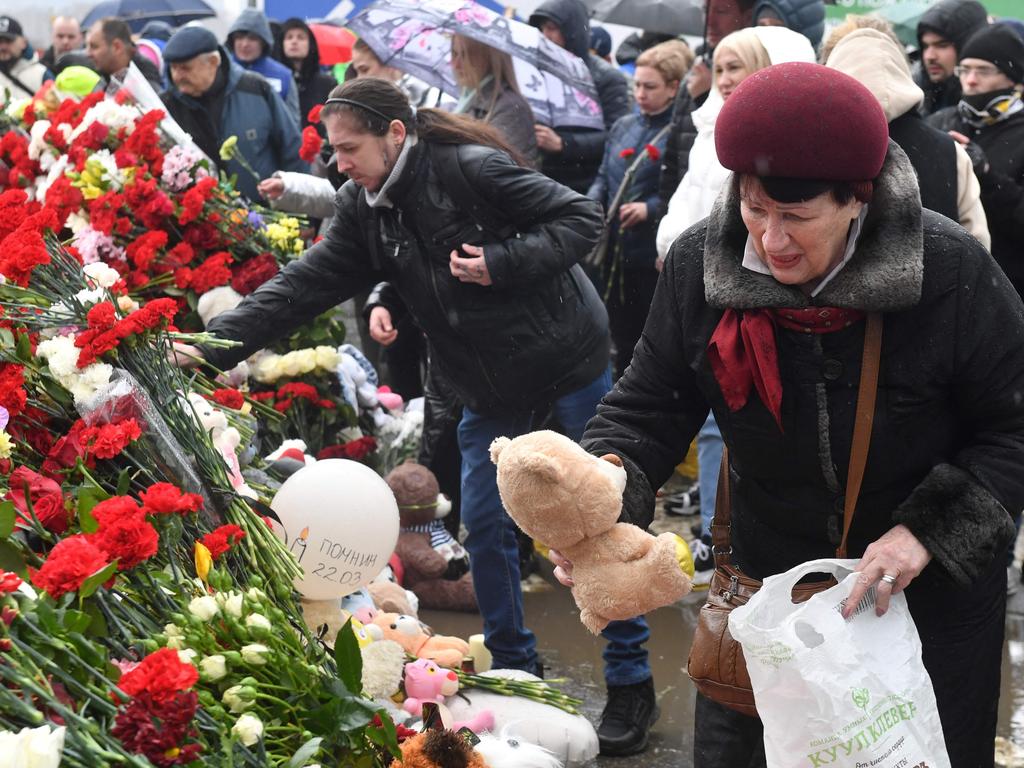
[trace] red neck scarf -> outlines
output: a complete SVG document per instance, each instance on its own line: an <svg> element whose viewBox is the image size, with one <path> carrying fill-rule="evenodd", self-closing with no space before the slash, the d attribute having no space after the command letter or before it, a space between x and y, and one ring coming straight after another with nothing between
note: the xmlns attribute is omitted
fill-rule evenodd
<svg viewBox="0 0 1024 768"><path fill-rule="evenodd" d="M786 329L807 333L829 333L844 329L863 319L866 313L856 310L826 307L811 307L803 309L726 310L712 335L707 350L708 359L727 405L735 413L747 403L752 386L782 431L781 412L782 387L778 364L775 330L776 323Z"/></svg>

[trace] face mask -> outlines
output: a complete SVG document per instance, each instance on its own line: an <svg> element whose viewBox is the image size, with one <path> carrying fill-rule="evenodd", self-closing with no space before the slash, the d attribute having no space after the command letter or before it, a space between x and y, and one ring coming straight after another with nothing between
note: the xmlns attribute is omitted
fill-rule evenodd
<svg viewBox="0 0 1024 768"><path fill-rule="evenodd" d="M1021 100L1020 93L1016 87L981 94L963 95L958 105L958 112L965 122L975 127L983 127L997 123L1024 109L1024 104Z"/></svg>

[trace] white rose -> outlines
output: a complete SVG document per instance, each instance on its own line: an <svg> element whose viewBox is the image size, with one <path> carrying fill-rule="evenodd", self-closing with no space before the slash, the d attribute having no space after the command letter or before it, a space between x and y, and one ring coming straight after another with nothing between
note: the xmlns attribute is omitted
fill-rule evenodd
<svg viewBox="0 0 1024 768"><path fill-rule="evenodd" d="M199 654L195 650L187 648L178 650L178 656L181 662L187 664L195 665L195 660Z"/></svg>
<svg viewBox="0 0 1024 768"><path fill-rule="evenodd" d="M218 654L204 657L200 662L199 667L204 677L210 681L218 681L227 675L227 668L225 656Z"/></svg>
<svg viewBox="0 0 1024 768"><path fill-rule="evenodd" d="M314 349L316 360L316 365L325 370L333 372L341 362L341 356L336 348L325 346L318 346Z"/></svg>
<svg viewBox="0 0 1024 768"><path fill-rule="evenodd" d="M253 613L248 616L246 620L246 626L252 629L269 631L273 628L271 623L264 615L257 613Z"/></svg>
<svg viewBox="0 0 1024 768"><path fill-rule="evenodd" d="M279 365L279 369L282 375L292 377L300 375L308 371L304 367L298 351L294 351L286 354L281 358ZM315 356L313 364L315 367ZM312 368L307 369L312 371Z"/></svg>
<svg viewBox="0 0 1024 768"><path fill-rule="evenodd" d="M139 309L140 304L127 295L122 295L117 297L117 306L124 313L129 314Z"/></svg>
<svg viewBox="0 0 1024 768"><path fill-rule="evenodd" d="M66 729L62 726L51 731L49 726L45 725L34 729L24 728L17 733L4 731L0 733L0 761L3 765L20 766L31 766L31 768L56 768L60 765Z"/></svg>
<svg viewBox="0 0 1024 768"><path fill-rule="evenodd" d="M278 367L281 356L274 354L268 354L261 357L254 367L253 374L254 378L261 383L274 383L279 376Z"/></svg>
<svg viewBox="0 0 1024 768"><path fill-rule="evenodd" d="M232 734L236 736L243 745L248 746L253 746L259 741L263 733L263 724L260 719L250 714L241 715L232 728Z"/></svg>
<svg viewBox="0 0 1024 768"><path fill-rule="evenodd" d="M242 616L243 600L244 599L242 593L232 592L225 601L224 605L224 609L227 614L238 619Z"/></svg>
<svg viewBox="0 0 1024 768"><path fill-rule="evenodd" d="M236 685L228 688L224 693L222 697L222 703L228 706L232 713L241 713L253 706L253 702L251 696L246 694L242 685Z"/></svg>
<svg viewBox="0 0 1024 768"><path fill-rule="evenodd" d="M111 288L120 278L120 274L114 269L103 262L94 262L83 267L83 271L94 285L100 288Z"/></svg>
<svg viewBox="0 0 1024 768"><path fill-rule="evenodd" d="M271 650L265 645L258 643L253 643L245 646L241 648L241 654L244 661L255 666L260 666L267 663L267 657Z"/></svg>
<svg viewBox="0 0 1024 768"><path fill-rule="evenodd" d="M209 621L220 612L215 598L207 595L195 598L189 603L188 609L191 614L202 621Z"/></svg>

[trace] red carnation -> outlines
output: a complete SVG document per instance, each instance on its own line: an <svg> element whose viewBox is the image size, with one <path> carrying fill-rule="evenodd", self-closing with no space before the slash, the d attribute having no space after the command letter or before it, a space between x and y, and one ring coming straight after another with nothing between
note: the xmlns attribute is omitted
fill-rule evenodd
<svg viewBox="0 0 1024 768"><path fill-rule="evenodd" d="M18 589L22 583L22 580L16 573L4 571L0 571L0 595L8 594Z"/></svg>
<svg viewBox="0 0 1024 768"><path fill-rule="evenodd" d="M108 301L103 301L93 306L87 313L87 322L89 329L108 330L114 327L117 320L116 312L112 303Z"/></svg>
<svg viewBox="0 0 1024 768"><path fill-rule="evenodd" d="M128 258L132 261L137 269L144 272L149 270L150 266L157 257L160 249L166 246L168 238L167 232L160 230L145 233L127 246L126 250Z"/></svg>
<svg viewBox="0 0 1024 768"><path fill-rule="evenodd" d="M303 398L315 402L320 399L319 393L315 387L307 383L301 382L291 382L280 387L277 391L277 399L292 398Z"/></svg>
<svg viewBox="0 0 1024 768"><path fill-rule="evenodd" d="M202 294L216 287L227 284L232 279L232 274L228 265L234 260L229 252L223 251L214 254L209 257L198 267L189 272L188 287L192 288L197 294ZM178 274L176 271L175 280L179 283L178 287L183 287L178 280Z"/></svg>
<svg viewBox="0 0 1024 768"><path fill-rule="evenodd" d="M217 560L235 544L246 536L246 532L237 525L227 524L219 527L202 538L201 542L210 552L213 559Z"/></svg>
<svg viewBox="0 0 1024 768"><path fill-rule="evenodd" d="M137 667L122 675L117 685L119 689L130 696L137 696L145 693L158 702L165 702L173 698L177 693L189 690L199 680L198 670L190 664L182 662L176 650L169 648L162 648L145 657Z"/></svg>
<svg viewBox="0 0 1024 768"><path fill-rule="evenodd" d="M141 427L135 419L129 418L117 423L106 424L96 427L87 427L83 432L83 441L90 452L100 459L110 459L120 454L129 443L138 439L142 433Z"/></svg>
<svg viewBox="0 0 1024 768"><path fill-rule="evenodd" d="M628 159L635 155L636 151L634 148L625 148L619 152L619 157L624 159Z"/></svg>
<svg viewBox="0 0 1024 768"><path fill-rule="evenodd" d="M198 743L185 743L186 739L198 737L198 732L192 725L199 703L197 694L193 691L174 693L159 700L143 691L115 716L115 723L110 732L131 753L144 755L155 765L162 768L193 763L198 760L203 746Z"/></svg>
<svg viewBox="0 0 1024 768"><path fill-rule="evenodd" d="M8 481L9 490L5 498L13 502L18 512L18 518L25 527L31 526L31 517L28 510L30 501L33 513L44 528L60 535L67 530L71 515L65 504L64 495L59 484L53 480L22 466L13 471Z"/></svg>
<svg viewBox="0 0 1024 768"><path fill-rule="evenodd" d="M262 253L238 265L233 271L233 276L231 280L231 287L240 294L244 296L250 293L277 274L280 268L272 253Z"/></svg>
<svg viewBox="0 0 1024 768"><path fill-rule="evenodd" d="M319 123L322 110L324 105L318 104L313 107L309 112L307 116L307 121L310 123Z"/></svg>
<svg viewBox="0 0 1024 768"><path fill-rule="evenodd" d="M648 156L652 162L659 162L661 155L661 151L653 144L647 143L645 148L647 152Z"/></svg>
<svg viewBox="0 0 1024 768"><path fill-rule="evenodd" d="M116 496L96 504L90 512L101 528L111 526L122 520L145 519L145 510L133 499L126 496Z"/></svg>
<svg viewBox="0 0 1024 768"><path fill-rule="evenodd" d="M181 201L181 209L178 215L178 223L184 225L194 221L201 213L204 205L212 195L212 189L217 185L217 180L212 177L205 177L184 194Z"/></svg>
<svg viewBox="0 0 1024 768"><path fill-rule="evenodd" d="M241 409L245 402L243 394L236 389L225 388L216 390L212 393L211 397L213 401L222 406L235 410Z"/></svg>
<svg viewBox="0 0 1024 768"><path fill-rule="evenodd" d="M79 534L62 540L54 547L40 569L32 573L32 583L47 592L52 598L56 599L69 592L76 592L85 580L108 565L108 561L102 551L88 540L86 536Z"/></svg>
<svg viewBox="0 0 1024 768"><path fill-rule="evenodd" d="M50 449L42 465L42 473L50 477L56 477L62 470L75 466L79 458L91 469L95 464L93 457L89 454L83 442L82 433L86 428L85 424L80 418L72 426L68 433L60 438Z"/></svg>
<svg viewBox="0 0 1024 768"><path fill-rule="evenodd" d="M189 493L184 493L177 487L171 483L161 482L151 486L140 494L144 510L150 514L179 514L183 515L198 511L203 506L203 499L199 494Z"/></svg>
<svg viewBox="0 0 1024 768"><path fill-rule="evenodd" d="M27 394L24 388L24 366L13 363L0 363L0 405L6 409L11 418L18 416L25 408L27 401Z"/></svg>
<svg viewBox="0 0 1024 768"><path fill-rule="evenodd" d="M46 191L45 202L47 207L53 209L57 216L59 226L63 227L68 217L73 213L81 209L83 202L83 197L81 191L73 185L68 177L62 175Z"/></svg>
<svg viewBox="0 0 1024 768"><path fill-rule="evenodd" d="M134 567L148 559L157 553L159 539L156 529L142 517L122 517L100 526L98 532L89 539L112 560L118 560L118 570L123 571Z"/></svg>
<svg viewBox="0 0 1024 768"><path fill-rule="evenodd" d="M312 163L317 157L320 151L322 143L322 139L314 126L306 126L302 132L302 143L299 152L299 158L308 163Z"/></svg>

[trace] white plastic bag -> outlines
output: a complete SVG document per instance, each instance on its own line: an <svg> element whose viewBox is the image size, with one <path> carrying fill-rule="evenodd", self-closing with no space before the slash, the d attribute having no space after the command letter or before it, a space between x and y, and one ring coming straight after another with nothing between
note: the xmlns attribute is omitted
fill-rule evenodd
<svg viewBox="0 0 1024 768"><path fill-rule="evenodd" d="M785 573L767 578L759 592L744 606L737 607L729 616L729 631L742 646L764 732L767 768L950 768L931 682L922 662L920 640L903 594L893 595L886 615L875 616L874 587L870 590L848 621L839 612L855 583L854 560L824 559L805 563ZM840 583L801 604L792 603L791 590L802 577L816 573L834 574Z"/></svg>

